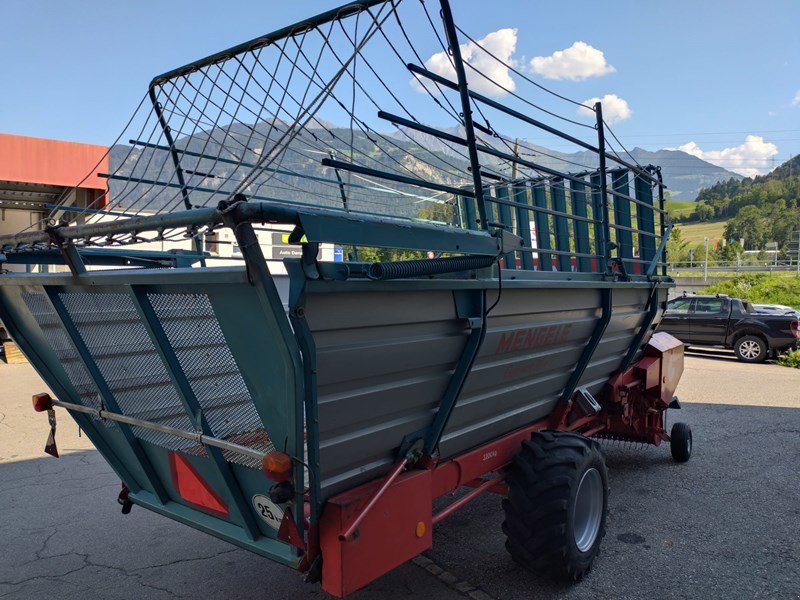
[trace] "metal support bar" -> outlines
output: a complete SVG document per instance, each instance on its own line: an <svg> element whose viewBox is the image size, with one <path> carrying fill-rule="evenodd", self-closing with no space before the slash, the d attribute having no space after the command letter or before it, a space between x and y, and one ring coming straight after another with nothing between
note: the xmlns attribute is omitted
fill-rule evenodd
<svg viewBox="0 0 800 600"><path fill-rule="evenodd" d="M196 442L205 446L209 446L258 460L262 460L265 454L250 448L198 432L193 432L159 424L103 409L98 409L79 404L54 399L52 404L72 412L96 417L100 419L120 423L171 435Z"/></svg>
<svg viewBox="0 0 800 600"><path fill-rule="evenodd" d="M472 108L466 75L455 25L449 0L440 0L441 14L448 45L457 80L457 88L460 97L462 112L461 116L463 122L472 172L474 187L474 192L480 220L480 228L486 231L488 227L480 164L477 151L472 115Z"/></svg>
<svg viewBox="0 0 800 600"><path fill-rule="evenodd" d="M601 255L607 263L606 249L608 228L607 223L604 219L603 201L603 197L600 184L601 178L599 173L592 174L590 179L594 185L591 191L592 214L595 220L594 223L595 250L596 254ZM600 272L606 271L606 265L600 265Z"/></svg>
<svg viewBox="0 0 800 600"><path fill-rule="evenodd" d="M374 186L368 186L356 183L348 182L343 182L332 179L294 172L283 169L270 167L260 167L264 171L292 177L301 178L305 180L315 181L371 190L375 191ZM175 147L174 151L182 155L204 159L217 163L230 164L246 168L257 168L257 164L244 161L239 161L222 157L218 157ZM170 151L170 147L132 139L128 141L130 144L165 151Z"/></svg>
<svg viewBox="0 0 800 600"><path fill-rule="evenodd" d="M548 272L553 270L552 259L552 254L547 252L541 252L541 250L551 250L550 229L549 220L546 214L541 214L547 211L546 205L547 203L545 187L543 183L537 183L532 186L533 199L533 203L536 208L534 215L536 235L537 249L539 261L539 270Z"/></svg>
<svg viewBox="0 0 800 600"><path fill-rule="evenodd" d="M185 208L189 210L193 208L191 203L179 157L175 149L175 142L168 122L164 115L162 107L156 96L156 86L152 84L149 87L148 94L169 148L170 153L183 200Z"/></svg>
<svg viewBox="0 0 800 600"><path fill-rule="evenodd" d="M463 211L463 228L471 230L477 230L477 216L475 210L474 198L467 196L460 195L457 197L459 205Z"/></svg>
<svg viewBox="0 0 800 600"><path fill-rule="evenodd" d="M265 309L271 311L280 333L280 337L276 343L283 342L292 361L292 372L286 375L294 380L286 385L293 385L295 401L294 445L286 450L295 458L294 475L296 481L303 482L304 444L303 417L304 401L306 394L303 362L300 348L264 256L257 236L251 224L240 209L249 207L243 196L236 195L237 203L230 212L226 209L222 216L225 223L233 231L245 262L249 281L253 285ZM304 531L304 491L302 485L296 485L293 514L299 531ZM311 496L312 506L319 501L318 487L312 487ZM319 479L319 469L312 465L310 475L316 483ZM318 443L318 440L310 439L309 444Z"/></svg>
<svg viewBox="0 0 800 600"><path fill-rule="evenodd" d="M572 182L570 186L570 195L573 215L585 217L587 214L587 202L586 185ZM577 220L573 220L573 232L576 250L578 253L587 254L591 252L591 247L589 235L589 228L587 223ZM577 259L577 271L582 272L592 272L591 260L581 257Z"/></svg>
<svg viewBox="0 0 800 600"><path fill-rule="evenodd" d="M658 248L649 265L646 271L648 277L653 275L658 264L661 264L660 259L665 252L667 243L671 235L674 225L673 223L669 223L666 228L666 230L663 234ZM666 257L662 264L666 265Z"/></svg>
<svg viewBox="0 0 800 600"><path fill-rule="evenodd" d="M131 266L147 268L156 268L190 266L204 258L209 258L209 255L199 255L188 251L179 253L156 251L148 251L129 249L84 248L77 251L84 264L88 266L94 265L113 266ZM36 250L14 252L4 255L3 261L12 264L67 264L63 252L53 249L34 249Z"/></svg>
<svg viewBox="0 0 800 600"><path fill-rule="evenodd" d="M532 240L529 215L530 208L525 206L529 204L527 187L523 185L514 184L513 188L513 196L515 204L516 215L517 235L523 239L523 246L526 248L532 248ZM532 253L528 252L520 252L520 256L523 270L533 270L534 266Z"/></svg>
<svg viewBox="0 0 800 600"><path fill-rule="evenodd" d="M615 195L613 203L614 220L615 238L617 245L618 256L624 260L633 259L633 239L632 232L635 231L632 227L631 212L630 202ZM612 187L614 191L624 190L628 190L629 184L628 171L617 170L612 173Z"/></svg>
<svg viewBox="0 0 800 600"><path fill-rule="evenodd" d="M317 523L322 511L320 472L318 408L317 401L317 353L314 338L305 316L306 275L299 262L291 261L286 264L290 280L289 299L289 317L298 346L302 356L304 391L305 424L307 437L307 461L310 473L310 520L312 524Z"/></svg>
<svg viewBox="0 0 800 600"><path fill-rule="evenodd" d="M185 208L190 211L193 207L189 195L183 171L180 162L180 158L175 150L175 142L168 122L164 115L162 107L156 96L156 86L151 82L148 92L151 102L160 124L166 141L170 149L170 153L179 185ZM202 242L199 235L195 234L193 237L195 248L198 253L202 252Z"/></svg>
<svg viewBox="0 0 800 600"><path fill-rule="evenodd" d="M408 458L403 458L390 472L384 480L380 487L372 497L364 508L360 511L356 517L343 533L339 535L339 539L343 541L350 540L366 516L373 507L384 494L395 480L404 470L408 462Z"/></svg>
<svg viewBox="0 0 800 600"><path fill-rule="evenodd" d="M243 53L252 51L264 46L270 45L299 32L309 30L338 19L342 19L381 4L385 4L387 0L360 0L356 3L350 2L288 26L279 29L224 50L167 72L154 78L151 82L151 86L162 84L171 79L187 75L205 67Z"/></svg>
<svg viewBox="0 0 800 600"><path fill-rule="evenodd" d="M400 183L453 194L474 197L474 193L471 190L461 189L451 186L429 182L424 180L378 170L343 161L335 160L329 158L325 158L320 162L324 166L331 167L335 169L340 169L368 176L378 177L379 178Z"/></svg>
<svg viewBox="0 0 800 600"><path fill-rule="evenodd" d="M469 96L474 99L497 110L573 143L585 149L599 154L599 149L604 146L595 147L575 137L560 131L526 115L512 109L470 89ZM445 87L455 90L459 89L456 83L413 63L407 63L407 67L412 74L423 76ZM655 184L665 187L662 183L645 170L634 165L617 156L608 155L608 159L646 178Z"/></svg>
<svg viewBox="0 0 800 600"><path fill-rule="evenodd" d="M649 204L630 195L622 193L617 190L612 189L607 192L615 198L621 198L638 206L642 206L655 212L666 214L666 211L656 208L651 204ZM612 175L615 173L621 173L625 171L621 169L615 169L611 171ZM644 183L650 189L649 183L645 182ZM639 179L638 174L636 179Z"/></svg>
<svg viewBox="0 0 800 600"><path fill-rule="evenodd" d="M45 230L51 241L63 255L65 262L68 266L73 276L77 277L86 273L86 267L72 241L68 239L63 239L59 234L60 227L47 227Z"/></svg>
<svg viewBox="0 0 800 600"><path fill-rule="evenodd" d="M598 101L594 106L596 117L596 123L598 139L599 172L600 194L601 196L599 204L602 211L603 238L604 242L602 254L603 254L605 263L603 271L607 272L610 271L611 248L609 223L610 219L608 201L608 188L607 184L605 140L604 125L602 113L602 104Z"/></svg>
<svg viewBox="0 0 800 600"><path fill-rule="evenodd" d="M505 473L485 481L460 498L432 517L432 523L434 526L474 499L504 480L506 476Z"/></svg>
<svg viewBox="0 0 800 600"><path fill-rule="evenodd" d="M471 231L458 228L414 222L414 228L409 227L407 221L368 214L358 215L340 210L315 207L313 211L305 208L261 201L250 201L236 206L236 222L260 223L271 222L302 225L309 242L332 242L363 245L493 255L500 254L502 243L485 231ZM73 240L124 233L136 233L218 225L223 222L223 213L215 208L199 208L192 210L112 221L62 227L59 231L60 238ZM0 248L51 242L45 231L27 231L11 235L0 235ZM458 194L464 194L468 190L458 190Z"/></svg>
<svg viewBox="0 0 800 600"><path fill-rule="evenodd" d="M214 433L202 411L202 406L197 398L163 327L145 291L138 287L133 287L130 296L161 360L168 373L173 386L177 391L185 412L197 431L202 432L202 436L213 437ZM207 452L220 477L231 494L244 531L249 538L254 541L260 537L259 528L253 516L249 503L245 498L232 470L219 448L212 446L206 446Z"/></svg>
<svg viewBox="0 0 800 600"><path fill-rule="evenodd" d="M654 283L649 299L648 306L648 310L645 316L645 320L630 346L621 367L621 372L625 372L631 365L635 357L644 338L652 326L654 320L658 312L659 305L658 296L658 284Z"/></svg>
<svg viewBox="0 0 800 600"><path fill-rule="evenodd" d="M55 290L49 287L44 287L46 294L53 308L60 320L66 333L83 362L102 399L104 407L109 407L114 413L123 414L112 392L68 312ZM122 423L119 428L125 440L139 462L142 468L154 494L162 505L169 501L169 497L141 444L140 440L136 437L128 424Z"/></svg>
<svg viewBox="0 0 800 600"><path fill-rule="evenodd" d="M596 324L591 337L584 349L569 378L560 399L562 403L570 402L580 381L583 376L588 365L604 335L612 316L613 308L612 288L604 288L599 290L601 297L601 314L600 318Z"/></svg>
<svg viewBox="0 0 800 600"><path fill-rule="evenodd" d="M569 230L567 218L557 215L554 219L554 229L556 248L563 254L559 254L557 258L558 268L561 272L571 272L571 264ZM566 196L564 186L562 181L555 180L551 186L550 190L553 209L558 212L566 214Z"/></svg>
<svg viewBox="0 0 800 600"><path fill-rule="evenodd" d="M488 196L485 197L487 204L492 204L503 205L518 208L532 212L538 212L557 217L563 217L570 220L577 221L582 221L588 223L595 223L595 220L588 217L576 215L561 211L550 209L543 206L531 206L525 203L519 203L515 201L494 197ZM546 184L547 180L541 180L533 184L534 186Z"/></svg>
<svg viewBox="0 0 800 600"><path fill-rule="evenodd" d="M469 91L469 96L478 101L497 110L573 143L587 150L598 152L597 148L579 139L551 127L541 122L491 99L474 91ZM420 75L429 79L445 87L452 89L457 89L457 84L454 82L415 64L410 63L406 66L413 74Z"/></svg>
<svg viewBox="0 0 800 600"><path fill-rule="evenodd" d="M498 210L500 223L505 226L509 231L513 231L513 220L510 205L504 202L498 204ZM504 265L506 269L516 269L515 255L513 252L505 254L504 259ZM497 186L496 189L497 199L508 201L509 195L509 190L507 186Z"/></svg>
<svg viewBox="0 0 800 600"><path fill-rule="evenodd" d="M454 409L482 345L486 332L486 290L482 290L475 292L463 292L467 295L455 296L457 309L460 318L466 318L471 326L471 330L456 366L440 403L435 417L425 437L425 443L423 447L423 455L431 456L435 452Z"/></svg>
<svg viewBox="0 0 800 600"><path fill-rule="evenodd" d="M659 185L658 190L659 208L661 213L660 218L660 229L662 237L662 242L670 237L672 225L670 222L669 233L666 232L665 218L666 214L665 206L664 189L664 185ZM663 254L663 263L662 274L665 278L667 275L667 267L668 259L666 249L666 244L664 241L664 249L659 251L656 258L660 258ZM662 180L661 167L651 167L651 168L655 173L660 183ZM800 258L799 256L798 265L798 272L800 272Z"/></svg>

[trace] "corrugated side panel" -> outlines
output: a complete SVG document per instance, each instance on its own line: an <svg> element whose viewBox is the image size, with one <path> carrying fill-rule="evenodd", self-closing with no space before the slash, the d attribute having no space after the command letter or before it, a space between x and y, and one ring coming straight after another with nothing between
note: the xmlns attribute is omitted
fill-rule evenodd
<svg viewBox="0 0 800 600"><path fill-rule="evenodd" d="M601 315L599 289L570 289L504 290L501 303L492 311L485 341L440 444L441 456L449 457L545 417L552 411ZM647 289L614 289L612 319L580 383L596 393L619 366L644 318L648 294Z"/></svg>
<svg viewBox="0 0 800 600"><path fill-rule="evenodd" d="M321 483L324 497L383 474L395 458L398 447L406 435L426 428L431 422L470 331L464 321L457 318L452 291L398 290L391 292L320 293L307 296L306 314L317 345ZM546 416L552 409L600 317L600 290L589 288L553 289L504 289L500 303L492 310L485 342L440 445L443 457L452 456ZM597 392L620 363L644 319L649 289L615 289L613 317L581 383Z"/></svg>

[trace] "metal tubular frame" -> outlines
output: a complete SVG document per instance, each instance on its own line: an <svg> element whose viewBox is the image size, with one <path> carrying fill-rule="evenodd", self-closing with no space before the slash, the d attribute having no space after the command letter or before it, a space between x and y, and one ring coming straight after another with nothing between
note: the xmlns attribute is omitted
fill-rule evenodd
<svg viewBox="0 0 800 600"><path fill-rule="evenodd" d="M468 93L470 97L497 110L573 143L585 149L598 154L602 151L605 155L604 142L596 147L570 135L560 131L526 115L510 108L483 95L471 90ZM407 67L412 74L423 76L445 87L452 89L457 89L456 83L413 63L408 63ZM614 155L607 155L608 159L638 174L642 175L656 184L663 185L663 183L646 171Z"/></svg>
<svg viewBox="0 0 800 600"><path fill-rule="evenodd" d="M578 361L575 366L563 391L560 400L562 403L571 401L576 389L610 322L612 314L613 304L612 288L605 288L600 290L601 298L601 315L594 329L591 337L584 348Z"/></svg>
<svg viewBox="0 0 800 600"><path fill-rule="evenodd" d="M460 98L462 110L462 118L465 131L474 184L474 193L480 219L480 228L486 230L488 227L481 175L481 169L478 157L472 115L472 109L465 71L458 39L449 0L440 0L441 14L452 61L457 77L457 87Z"/></svg>
<svg viewBox="0 0 800 600"><path fill-rule="evenodd" d="M222 213L223 220L233 231L245 261L249 280L263 298L274 316L280 331L281 339L287 348L293 364L293 382L295 401L295 447L287 449L294 460L294 474L295 482L303 482L304 449L303 414L306 392L306 373L300 346L295 333L286 317L281 299L252 226L235 208L247 205L246 201L230 206L231 211ZM304 493L303 486L295 485L294 510L293 514L298 531L304 531ZM318 481L317 473L311 469L310 476ZM312 439L310 443L314 444L318 440ZM315 496L314 500L319 502L319 496Z"/></svg>
<svg viewBox="0 0 800 600"><path fill-rule="evenodd" d="M599 205L602 211L602 222L604 246L603 253L605 264L604 266L606 270L610 270L611 249L609 219L608 193L606 165L605 136L601 102L595 102L594 108L596 115L596 122L599 152L599 172L600 198Z"/></svg>
<svg viewBox="0 0 800 600"><path fill-rule="evenodd" d="M433 456L436 450L479 352L486 334L486 291L479 291L463 296L456 296L456 304L461 318L465 318L470 325L471 330L456 366L440 403L432 424L426 433L422 453L427 456Z"/></svg>
<svg viewBox="0 0 800 600"><path fill-rule="evenodd" d="M192 432L132 417L119 413L102 409L97 409L83 405L56 399L52 399L52 405L60 407L72 413L78 413L82 415L90 415L102 420L106 420L150 430L175 436L183 439L190 440L207 447L212 447L259 460L260 461L265 455L250 448L198 432ZM130 480L135 482L135 478Z"/></svg>

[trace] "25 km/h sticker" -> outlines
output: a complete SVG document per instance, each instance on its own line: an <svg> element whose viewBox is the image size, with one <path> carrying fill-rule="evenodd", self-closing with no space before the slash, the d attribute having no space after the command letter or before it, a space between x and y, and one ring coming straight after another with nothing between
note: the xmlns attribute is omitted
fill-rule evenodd
<svg viewBox="0 0 800 600"><path fill-rule="evenodd" d="M283 518L283 510L264 495L256 494L252 499L253 506L258 514L269 526L278 531Z"/></svg>

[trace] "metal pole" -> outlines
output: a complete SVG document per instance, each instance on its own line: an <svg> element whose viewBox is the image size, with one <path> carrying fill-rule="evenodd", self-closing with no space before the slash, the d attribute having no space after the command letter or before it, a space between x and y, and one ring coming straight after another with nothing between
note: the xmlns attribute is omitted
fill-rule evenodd
<svg viewBox="0 0 800 600"><path fill-rule="evenodd" d="M709 250L708 246L709 238L704 236L705 251L704 270L704 282L708 281L707 280L708 274L708 258Z"/></svg>
<svg viewBox="0 0 800 600"><path fill-rule="evenodd" d="M448 0L440 0L441 14L448 43L458 81L458 87L462 108L462 115L473 178L476 204L479 212L480 222L480 228L485 230L488 226L482 186L481 171L477 148L472 116L472 109L463 61L450 5Z"/></svg>
<svg viewBox="0 0 800 600"><path fill-rule="evenodd" d="M797 252L797 273L799 277L800 275L800 231L796 232L795 233L795 234L797 238L798 247Z"/></svg>
<svg viewBox="0 0 800 600"><path fill-rule="evenodd" d="M599 172L602 200L602 219L605 243L603 251L603 255L605 263L603 271L609 270L610 250L611 243L610 236L610 228L606 168L606 157L605 146L604 125L601 102L597 101L594 106L596 117L598 139L599 161Z"/></svg>

